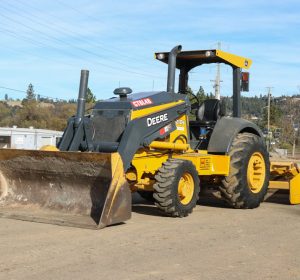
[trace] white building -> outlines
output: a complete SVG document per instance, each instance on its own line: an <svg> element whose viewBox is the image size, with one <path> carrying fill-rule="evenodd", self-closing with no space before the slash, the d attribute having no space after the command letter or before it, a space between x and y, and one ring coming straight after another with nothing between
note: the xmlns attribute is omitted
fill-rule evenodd
<svg viewBox="0 0 300 280"><path fill-rule="evenodd" d="M27 128L18 128L14 125L12 128L4 127L0 128L0 148L26 149L31 150L36 150L40 149L43 145L52 145L56 146L57 143L62 136L63 132L59 131L48 130L42 129L34 129L33 127Z"/></svg>

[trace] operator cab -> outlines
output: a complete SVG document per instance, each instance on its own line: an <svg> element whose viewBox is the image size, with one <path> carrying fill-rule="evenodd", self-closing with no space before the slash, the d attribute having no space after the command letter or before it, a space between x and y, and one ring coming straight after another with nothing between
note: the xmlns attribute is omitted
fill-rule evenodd
<svg viewBox="0 0 300 280"><path fill-rule="evenodd" d="M160 52L155 54L155 58L169 65L168 75L174 67L174 73L176 68L180 70L179 79L179 84L178 93L183 94L187 94L188 84L188 73L193 69L204 64L219 63L224 63L231 66L233 70L233 117L240 117L241 113L241 104L240 97L241 91L248 91L249 87L249 72L241 72L241 68L249 69L252 63L252 60L216 49L209 50L181 51L181 46L178 46L179 52L177 50L176 61L172 61L172 57L171 52L177 48L175 48L170 52ZM190 144L193 149L206 149L212 132L215 125L220 118L226 115L225 105L219 99L209 99L205 100L200 104L199 100L194 96L197 101L190 106L195 115L195 120L191 120L189 123L190 129ZM173 81L169 81L169 74L168 76L168 85L175 82Z"/></svg>

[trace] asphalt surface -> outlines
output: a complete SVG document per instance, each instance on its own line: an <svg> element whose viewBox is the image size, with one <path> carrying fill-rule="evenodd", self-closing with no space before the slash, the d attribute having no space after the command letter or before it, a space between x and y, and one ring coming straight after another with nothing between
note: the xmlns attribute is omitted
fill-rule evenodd
<svg viewBox="0 0 300 280"><path fill-rule="evenodd" d="M252 210L237 210L228 208L222 203L209 199L203 199L188 218L179 219L162 216L155 207L142 200L135 199L132 219L124 224L109 227L99 231L4 219L0 219L0 279L82 279L219 279L300 279L300 206L287 205L287 197L283 195L262 204L260 208Z"/></svg>

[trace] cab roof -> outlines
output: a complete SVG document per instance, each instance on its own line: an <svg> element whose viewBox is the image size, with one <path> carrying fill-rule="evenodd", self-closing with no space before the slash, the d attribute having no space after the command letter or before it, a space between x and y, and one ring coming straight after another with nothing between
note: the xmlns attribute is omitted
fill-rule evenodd
<svg viewBox="0 0 300 280"><path fill-rule="evenodd" d="M247 69L249 69L252 63L251 59L246 58L216 49L210 50L204 50L184 51L180 52L177 56L176 63L176 68L180 69L184 68L191 69L195 67L203 64L218 63L224 63L236 67ZM169 52L155 52L155 58L165 63L168 63Z"/></svg>

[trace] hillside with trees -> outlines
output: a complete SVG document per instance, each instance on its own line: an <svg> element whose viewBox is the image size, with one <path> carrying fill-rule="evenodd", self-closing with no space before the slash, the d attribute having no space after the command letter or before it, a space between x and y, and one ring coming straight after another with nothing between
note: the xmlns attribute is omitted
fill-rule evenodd
<svg viewBox="0 0 300 280"><path fill-rule="evenodd" d="M48 98L41 97L35 93L33 85L29 84L26 94L26 97L22 100L14 100L5 95L5 100L0 102L0 127L11 127L14 125L25 128L30 127L62 131L66 126L68 118L76 113L76 100L72 99L67 101L61 100L55 100ZM290 148L298 142L299 134L298 130L300 119L300 95L293 96L282 96L271 99L270 112L270 129L276 141L276 146L283 148ZM267 96L243 97L241 98L242 106L242 117L256 123L266 134L267 118ZM202 102L206 99L213 98L212 93L207 94L201 86L195 94L189 87L187 90L188 95L192 103L197 102ZM224 96L221 101L226 108L226 115L230 116L232 113L232 97ZM86 109L92 108L96 101L95 96L89 88L88 91L87 102ZM191 114L191 119L195 118Z"/></svg>
<svg viewBox="0 0 300 280"><path fill-rule="evenodd" d="M299 145L299 141L300 135L299 136L300 116L300 95L288 96L283 95L275 98L271 98L270 107L270 127L269 136L265 136L273 147L290 149ZM259 96L249 97L241 96L242 110L242 116L243 118L255 123L263 130L265 134L268 134L267 128L268 116L268 97L261 95ZM204 89L200 86L199 90L194 94L190 87L187 90L191 103L194 103L197 98L201 104L206 99L213 98L212 93L205 93ZM232 116L232 97L225 96L221 98L222 107L223 105L226 109L226 116ZM195 119L195 117L191 115L191 119Z"/></svg>
<svg viewBox="0 0 300 280"><path fill-rule="evenodd" d="M6 97L4 101L0 101L0 127L9 127L16 126L26 128L31 126L35 128L48 129L62 131L66 126L68 119L76 113L76 100L71 100L67 101L61 100L56 100L48 98L42 98L38 95L36 95L32 84L29 84L26 94L26 97L22 100L16 100ZM86 109L92 108L96 100L96 98L90 89L88 88Z"/></svg>

